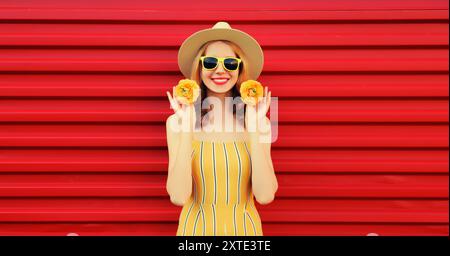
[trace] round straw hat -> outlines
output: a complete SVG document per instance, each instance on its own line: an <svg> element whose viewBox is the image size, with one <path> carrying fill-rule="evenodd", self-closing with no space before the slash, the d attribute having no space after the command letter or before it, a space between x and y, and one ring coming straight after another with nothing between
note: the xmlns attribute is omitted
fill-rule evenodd
<svg viewBox="0 0 450 256"><path fill-rule="evenodd" d="M247 62L245 64L249 74L249 79L257 80L262 71L264 62L264 57L262 49L258 42L250 35L242 31L233 28L226 22L221 21L216 23L212 28L201 30L188 37L181 45L178 52L178 63L180 70L185 77L189 78L191 74L191 70L194 64L193 61L199 50L203 45L209 41L218 40L227 40L233 42L241 48L247 58Z"/></svg>

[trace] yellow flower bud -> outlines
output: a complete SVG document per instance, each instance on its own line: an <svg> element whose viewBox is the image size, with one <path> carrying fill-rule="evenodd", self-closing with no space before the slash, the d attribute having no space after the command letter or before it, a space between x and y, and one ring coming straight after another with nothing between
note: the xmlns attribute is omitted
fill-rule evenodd
<svg viewBox="0 0 450 256"><path fill-rule="evenodd" d="M242 101L246 104L253 105L255 105L262 99L263 95L263 86L258 81L252 80L247 80L241 84L240 91Z"/></svg>
<svg viewBox="0 0 450 256"><path fill-rule="evenodd" d="M175 95L176 99L182 103L187 105L191 104L196 101L200 93L200 88L196 81L189 79L181 79L175 89Z"/></svg>

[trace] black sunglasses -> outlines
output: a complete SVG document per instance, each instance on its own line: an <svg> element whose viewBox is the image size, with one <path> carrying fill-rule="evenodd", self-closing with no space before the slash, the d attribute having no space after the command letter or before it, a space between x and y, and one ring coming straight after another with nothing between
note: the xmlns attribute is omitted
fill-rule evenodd
<svg viewBox="0 0 450 256"><path fill-rule="evenodd" d="M212 70L216 68L219 62L223 62L223 67L228 71L234 71L238 69L242 60L238 58L232 57L223 57L223 58L211 56L203 56L199 59L202 63L203 68L207 70Z"/></svg>

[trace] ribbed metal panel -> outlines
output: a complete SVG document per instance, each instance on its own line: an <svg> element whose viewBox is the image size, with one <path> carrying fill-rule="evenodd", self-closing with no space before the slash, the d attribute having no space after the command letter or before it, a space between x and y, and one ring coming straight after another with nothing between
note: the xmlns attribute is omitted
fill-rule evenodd
<svg viewBox="0 0 450 256"><path fill-rule="evenodd" d="M448 2L443 0L387 1L288 1L230 1L219 10L216 2L128 0L124 1L100 0L78 1L35 0L29 1L1 0L0 5L0 235L65 235L71 233L82 235L175 235L180 208L171 204L165 190L168 160L164 122L171 113L165 92L182 78L176 62L177 50L186 37L221 20L228 21L232 27L246 31L260 42L265 54L264 70L259 80L270 88L273 96L279 97L279 122L278 139L272 146L272 156L279 183L279 190L273 204L258 206L265 235L366 235L370 233L381 235L449 235L448 68Z"/></svg>

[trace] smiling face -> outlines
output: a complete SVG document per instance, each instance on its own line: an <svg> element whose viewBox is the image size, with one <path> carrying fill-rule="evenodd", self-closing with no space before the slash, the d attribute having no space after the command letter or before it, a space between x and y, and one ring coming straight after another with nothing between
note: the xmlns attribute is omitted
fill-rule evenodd
<svg viewBox="0 0 450 256"><path fill-rule="evenodd" d="M239 73L239 69L234 71L228 71L224 68L222 63L220 62L215 69L211 70L206 70L201 66L201 78L203 82L208 88L210 90L217 93L224 93L232 89L236 83L238 79ZM225 57L237 57L231 46L223 42L219 41L213 43L208 46L204 55L206 56Z"/></svg>

